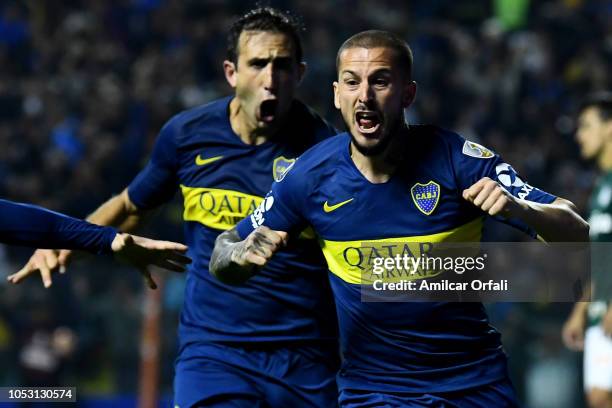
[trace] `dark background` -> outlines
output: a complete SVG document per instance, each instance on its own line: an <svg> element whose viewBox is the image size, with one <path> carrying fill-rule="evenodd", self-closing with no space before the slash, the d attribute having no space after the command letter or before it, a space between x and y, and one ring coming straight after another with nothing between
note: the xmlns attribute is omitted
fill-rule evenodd
<svg viewBox="0 0 612 408"><path fill-rule="evenodd" d="M175 113L230 93L221 71L225 50L225 35L234 17L255 4L238 1L109 0L71 1L0 1L0 197L39 204L82 218L128 184L145 162L160 126ZM412 45L415 58L414 77L419 86L417 100L407 113L411 123L439 123L502 154L531 184L574 201L584 215L596 170L580 161L573 137L576 105L587 92L612 88L610 75L612 47L612 2L591 0L537 1L521 0L328 1L290 0L267 3L300 14L308 30L303 35L308 72L298 95L342 129L339 114L333 109L331 84L335 73L335 52L344 39L359 30L382 27L399 33ZM144 288L138 273L104 259L75 264L64 277L56 277L52 290L44 290L37 279L14 288L0 282L0 386L56 383L78 387L80 397L131 404L137 392L140 331ZM580 356L565 350L560 341L560 328L571 304L490 304L491 318L501 330L510 358L513 379L524 401L533 408L579 407L581 402ZM182 300L183 277L169 275L163 292L162 365L161 390L170 395L175 351L177 318ZM181 203L177 201L166 207L145 232L168 239L181 239ZM27 259L31 251L0 246L0 277L16 271ZM510 229L494 227L490 235L503 241L524 239Z"/></svg>

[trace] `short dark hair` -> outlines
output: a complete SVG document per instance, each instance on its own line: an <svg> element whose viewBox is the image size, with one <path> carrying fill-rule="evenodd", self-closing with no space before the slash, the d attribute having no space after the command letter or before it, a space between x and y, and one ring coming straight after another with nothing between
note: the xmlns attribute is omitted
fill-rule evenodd
<svg viewBox="0 0 612 408"><path fill-rule="evenodd" d="M304 30L302 23L298 18L290 14L271 7L258 7L249 11L236 20L232 25L229 31L227 46L227 59L237 64L239 39L242 32L247 31L262 31L280 33L287 35L292 40L294 47L294 51L297 62L301 62L303 57L303 52L300 35L300 32Z"/></svg>
<svg viewBox="0 0 612 408"><path fill-rule="evenodd" d="M340 63L340 56L345 49L356 48L364 48L368 49L380 47L389 48L393 50L395 54L395 59L399 66L406 70L410 78L412 74L413 55L408 43L398 36L390 32L382 30L367 30L354 35L345 41L341 46L338 51L336 59L336 67L339 71Z"/></svg>
<svg viewBox="0 0 612 408"><path fill-rule="evenodd" d="M597 109L601 119L604 121L612 120L612 92L608 91L598 91L590 94L586 96L580 105L579 113L583 111L588 108L593 107Z"/></svg>

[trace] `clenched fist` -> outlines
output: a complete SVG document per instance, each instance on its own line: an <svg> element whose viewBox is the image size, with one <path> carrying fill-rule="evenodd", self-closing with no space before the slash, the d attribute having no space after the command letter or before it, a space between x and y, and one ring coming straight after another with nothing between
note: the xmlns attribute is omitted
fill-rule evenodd
<svg viewBox="0 0 612 408"><path fill-rule="evenodd" d="M492 216L500 215L507 218L512 218L516 216L522 211L528 209L527 204L512 195L497 182L488 177L484 177L464 191L462 195L464 199L470 202L485 212Z"/></svg>
<svg viewBox="0 0 612 408"><path fill-rule="evenodd" d="M272 230L264 226L260 226L256 230L252 231L246 239L236 244L231 255L231 261L241 266L250 266L248 265L264 266L277 251L286 245L288 235L287 232Z"/></svg>

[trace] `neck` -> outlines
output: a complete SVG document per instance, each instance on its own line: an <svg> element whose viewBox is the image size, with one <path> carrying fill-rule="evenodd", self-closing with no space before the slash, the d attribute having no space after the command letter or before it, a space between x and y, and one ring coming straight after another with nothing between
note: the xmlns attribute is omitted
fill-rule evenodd
<svg viewBox="0 0 612 408"><path fill-rule="evenodd" d="M240 101L237 97L234 97L230 103L229 108L229 117L231 128L245 144L252 145L259 145L265 143L269 138L269 134L261 129L257 127L257 123L253 119L248 117L248 116L242 107Z"/></svg>
<svg viewBox="0 0 612 408"><path fill-rule="evenodd" d="M364 155L356 148L352 141L350 146L351 152L351 157L356 167L369 182L376 184L384 183L389 180L401 162L404 158L405 133L407 128L403 126L393 133L392 139L386 149L378 155L368 156Z"/></svg>
<svg viewBox="0 0 612 408"><path fill-rule="evenodd" d="M599 168L603 171L612 171L612 142L610 143L606 143L602 152L599 156L597 162Z"/></svg>

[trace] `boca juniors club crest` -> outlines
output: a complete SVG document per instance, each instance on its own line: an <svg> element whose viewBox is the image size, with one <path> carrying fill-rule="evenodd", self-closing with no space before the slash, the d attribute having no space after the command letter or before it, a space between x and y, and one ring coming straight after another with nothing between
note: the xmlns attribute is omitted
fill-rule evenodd
<svg viewBox="0 0 612 408"><path fill-rule="evenodd" d="M287 173L295 163L296 159L288 159L282 156L275 158L273 164L273 179L277 182L281 182Z"/></svg>
<svg viewBox="0 0 612 408"><path fill-rule="evenodd" d="M425 214L429 215L433 212L437 205L439 200L440 190L440 185L433 181L430 181L425 184L417 183L411 187L411 195L414 202L418 209Z"/></svg>

